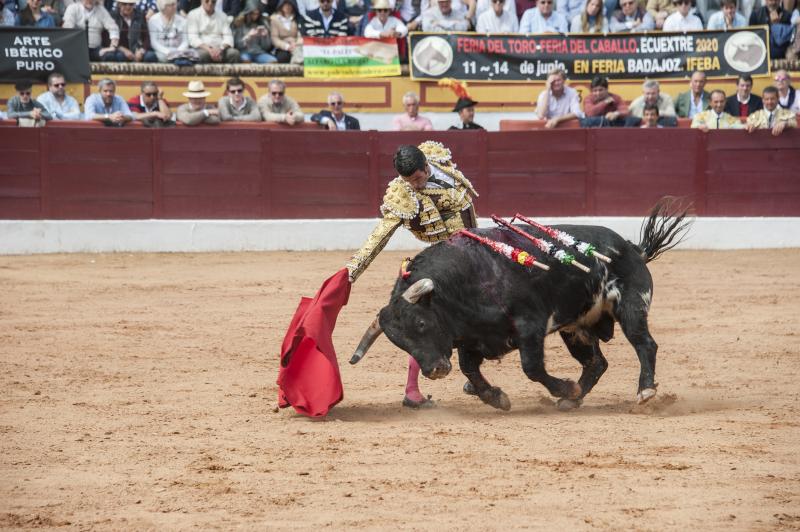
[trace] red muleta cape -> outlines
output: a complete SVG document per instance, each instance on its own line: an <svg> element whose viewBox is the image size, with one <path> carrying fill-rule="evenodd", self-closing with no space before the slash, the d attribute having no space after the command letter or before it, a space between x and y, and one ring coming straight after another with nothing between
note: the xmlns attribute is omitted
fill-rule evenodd
<svg viewBox="0 0 800 532"><path fill-rule="evenodd" d="M279 388L279 407L284 408L291 405L298 413L313 417L325 416L331 408L343 399L343 390L335 351L332 340L332 333L340 310L348 301L351 285L348 279L348 270L344 268L324 282L314 298L302 297L281 346L279 377L277 381Z"/></svg>

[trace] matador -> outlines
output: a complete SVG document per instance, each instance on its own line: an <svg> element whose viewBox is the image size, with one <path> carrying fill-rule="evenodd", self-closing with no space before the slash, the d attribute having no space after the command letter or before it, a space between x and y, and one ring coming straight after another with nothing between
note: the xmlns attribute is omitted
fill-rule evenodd
<svg viewBox="0 0 800 532"><path fill-rule="evenodd" d="M417 146L403 145L398 148L393 159L394 166L399 175L388 184L380 210L383 216L364 244L352 257L346 265L351 284L357 279L386 245L397 228L403 225L418 239L424 242L434 243L448 238L460 229L477 227L473 199L478 193L452 160L451 151L438 142L427 141ZM418 383L420 368L412 356L408 358L408 373L403 405L411 408L430 407L435 404L421 394Z"/></svg>

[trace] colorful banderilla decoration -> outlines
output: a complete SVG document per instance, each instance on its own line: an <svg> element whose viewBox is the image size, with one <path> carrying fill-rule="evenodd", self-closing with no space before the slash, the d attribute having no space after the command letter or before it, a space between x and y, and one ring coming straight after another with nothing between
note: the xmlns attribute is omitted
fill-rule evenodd
<svg viewBox="0 0 800 532"><path fill-rule="evenodd" d="M591 271L588 267L576 261L573 255L569 254L565 250L558 248L550 242L540 239L529 234L514 226L510 223L492 214L491 217L496 223L509 229L534 243L539 249L558 260L562 263L574 266L587 273Z"/></svg>
<svg viewBox="0 0 800 532"><path fill-rule="evenodd" d="M542 231L549 236L557 240L565 245L574 247L583 254L591 257L595 257L607 263L612 263L610 258L598 252L596 248L593 244L579 240L565 232L536 222L518 213L511 220L518 219Z"/></svg>
<svg viewBox="0 0 800 532"><path fill-rule="evenodd" d="M527 252L504 243L495 241L488 238L477 235L464 229L455 234L461 234L479 242L485 245L494 251L519 264L530 267L535 266L546 271L550 269L548 266L539 262L531 255Z"/></svg>

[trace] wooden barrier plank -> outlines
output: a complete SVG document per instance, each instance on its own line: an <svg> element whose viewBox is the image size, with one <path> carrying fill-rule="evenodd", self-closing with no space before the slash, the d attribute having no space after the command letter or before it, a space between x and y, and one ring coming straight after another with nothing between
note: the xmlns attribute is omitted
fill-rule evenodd
<svg viewBox="0 0 800 532"><path fill-rule="evenodd" d="M51 218L56 219L85 219L89 220L100 219L147 219L152 217L152 202L144 201L104 200L64 200L54 197L51 203Z"/></svg>
<svg viewBox="0 0 800 532"><path fill-rule="evenodd" d="M196 152L201 150L210 153L245 152L256 152L260 150L262 130L256 129L220 129L208 128L194 129L193 128L161 129L163 141L161 145L162 156L169 157L173 155L179 157L186 152Z"/></svg>
<svg viewBox="0 0 800 532"><path fill-rule="evenodd" d="M0 219L19 219L24 220L37 219L41 219L40 202L40 197L10 197L0 196Z"/></svg>
<svg viewBox="0 0 800 532"><path fill-rule="evenodd" d="M800 216L800 194L754 194L750 193L744 194L708 194L706 216Z"/></svg>
<svg viewBox="0 0 800 532"><path fill-rule="evenodd" d="M223 200L212 196L164 196L162 206L165 219L224 219L228 218L235 219L256 219L261 217L261 198L257 196L234 196L228 197Z"/></svg>

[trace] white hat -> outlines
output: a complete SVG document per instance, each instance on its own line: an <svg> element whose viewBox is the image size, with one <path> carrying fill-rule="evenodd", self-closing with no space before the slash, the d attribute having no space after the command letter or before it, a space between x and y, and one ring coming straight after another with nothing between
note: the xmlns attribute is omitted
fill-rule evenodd
<svg viewBox="0 0 800 532"><path fill-rule="evenodd" d="M371 8L372 10L383 9L392 9L392 8L388 0L375 0L372 5Z"/></svg>
<svg viewBox="0 0 800 532"><path fill-rule="evenodd" d="M189 82L188 87L188 91L181 93L185 96L189 98L200 98L209 96L211 93L205 91L204 85L201 80L194 80Z"/></svg>

